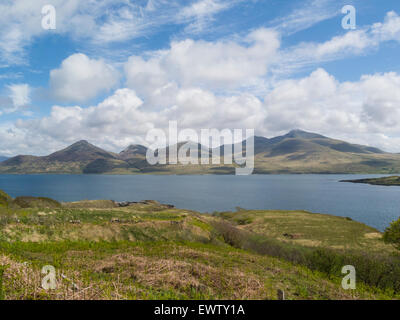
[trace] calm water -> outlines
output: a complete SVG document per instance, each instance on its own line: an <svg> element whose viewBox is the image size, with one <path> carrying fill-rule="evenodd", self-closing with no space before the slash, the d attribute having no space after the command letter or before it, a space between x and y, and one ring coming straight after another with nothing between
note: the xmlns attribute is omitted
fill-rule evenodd
<svg viewBox="0 0 400 320"><path fill-rule="evenodd" d="M85 199L112 199L118 201L137 201L149 199L157 200L163 203L173 204L180 208L194 209L203 212L234 210L236 206L248 209L270 209L305 210L349 217L382 230L392 221L400 216L400 187L373 186L364 184L338 183L342 179L355 179L367 177L378 177L382 175L263 175L241 176L166 176L154 175L120 176L94 175L0 175L0 188L14 197L23 195L46 196L62 201L73 201Z"/></svg>

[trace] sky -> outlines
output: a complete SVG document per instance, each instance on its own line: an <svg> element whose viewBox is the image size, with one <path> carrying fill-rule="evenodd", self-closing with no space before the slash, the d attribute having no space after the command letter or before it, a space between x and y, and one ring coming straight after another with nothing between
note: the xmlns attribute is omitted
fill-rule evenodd
<svg viewBox="0 0 400 320"><path fill-rule="evenodd" d="M146 134L153 128L167 129L170 121L177 121L180 129L254 129L256 135L268 137L284 134L293 129L300 129L355 143L375 146L389 152L400 152L400 2L396 0L171 0L0 0L0 155L9 156L20 154L46 155L82 139L116 153L132 144L148 144ZM342 20L348 15L341 10L346 4L355 8L355 28L343 28ZM55 9L55 26L51 25L52 12L47 9L49 4Z"/></svg>

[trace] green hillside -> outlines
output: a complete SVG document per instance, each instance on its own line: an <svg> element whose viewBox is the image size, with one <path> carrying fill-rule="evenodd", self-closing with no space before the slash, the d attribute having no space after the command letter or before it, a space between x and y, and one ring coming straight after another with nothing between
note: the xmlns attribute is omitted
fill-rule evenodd
<svg viewBox="0 0 400 320"><path fill-rule="evenodd" d="M0 268L3 272L3 298L8 299L267 299L277 299L277 290L283 290L287 299L386 299L399 298L400 290L398 278L400 271L391 267L399 264L398 255L391 246L383 243L379 232L360 223L337 217L300 212L264 211L251 211L241 210L210 215L179 209L153 201L125 204L102 200L58 204L50 199L40 201L32 201L22 209L16 202L14 207L0 206ZM339 259L345 256L357 267L358 280L356 290L342 290L341 285L341 263L348 263ZM55 266L57 273L57 289L48 291L41 288L41 268L45 265ZM6 196L11 203L16 201ZM369 270L375 270L372 275Z"/></svg>

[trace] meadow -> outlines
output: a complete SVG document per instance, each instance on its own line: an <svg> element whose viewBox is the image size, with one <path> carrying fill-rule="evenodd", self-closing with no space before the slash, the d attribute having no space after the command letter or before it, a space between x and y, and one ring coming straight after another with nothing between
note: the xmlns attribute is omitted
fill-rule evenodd
<svg viewBox="0 0 400 320"><path fill-rule="evenodd" d="M2 282L0 299L83 299L87 300L110 299L122 300L131 299L257 299L266 300L277 299L278 290L284 291L286 299L396 299L400 297L398 253L392 246L383 243L381 232L350 219L304 212L265 211L250 211L238 208L236 212L221 212L208 215L150 201L127 204L123 208L119 204L108 200L62 203L46 198L21 197L14 199L1 192L0 197L0 270ZM342 290L341 263L354 263L357 270L357 288L353 290ZM42 289L42 268L47 265L55 266L57 288L49 290Z"/></svg>

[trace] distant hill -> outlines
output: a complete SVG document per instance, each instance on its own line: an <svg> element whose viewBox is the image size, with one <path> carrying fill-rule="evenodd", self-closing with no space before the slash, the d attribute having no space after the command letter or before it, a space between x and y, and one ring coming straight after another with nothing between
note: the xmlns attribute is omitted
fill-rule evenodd
<svg viewBox="0 0 400 320"><path fill-rule="evenodd" d="M146 155L147 149L145 146L139 145L131 145L119 153L119 158L124 160L133 159L131 158L145 157Z"/></svg>
<svg viewBox="0 0 400 320"><path fill-rule="evenodd" d="M0 156L0 162L2 162L10 158L4 156Z"/></svg>
<svg viewBox="0 0 400 320"><path fill-rule="evenodd" d="M262 174L275 173L400 173L400 154L387 153L377 148L349 143L344 141L329 138L319 134L298 130L293 130L286 134L274 138L254 137L255 166L254 173ZM127 174L150 173L175 174L230 174L234 173L235 166L230 164L188 165L174 164L152 166L146 160L147 147L140 145L131 145L118 154L106 151L83 140L64 149L43 157L39 157L22 155L8 159L0 163L0 173L89 173ZM215 151L201 145L197 145L203 156L210 156ZM168 158L172 146L164 150ZM221 156L224 156L224 146L219 147ZM178 150L186 143L180 142L177 146Z"/></svg>
<svg viewBox="0 0 400 320"><path fill-rule="evenodd" d="M90 161L98 159L116 159L117 155L106 151L91 144L84 140L81 140L62 150L56 152L48 156L44 157L46 160L51 161L69 162Z"/></svg>

